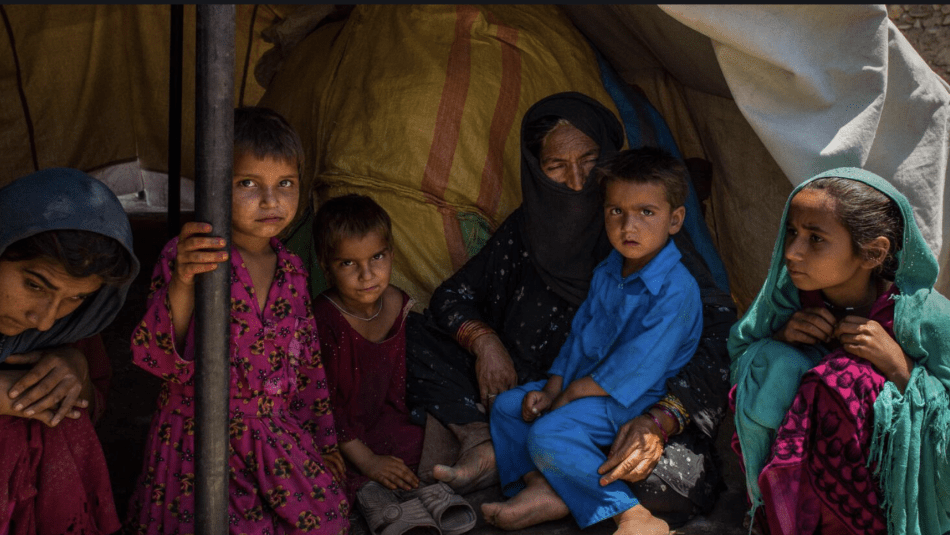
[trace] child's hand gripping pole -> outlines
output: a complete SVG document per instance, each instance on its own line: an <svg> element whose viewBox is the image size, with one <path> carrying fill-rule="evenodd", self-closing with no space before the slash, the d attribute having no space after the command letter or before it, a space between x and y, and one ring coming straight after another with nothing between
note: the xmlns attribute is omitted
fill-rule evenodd
<svg viewBox="0 0 950 535"><path fill-rule="evenodd" d="M175 330L176 345L180 347L185 338L194 308L194 297L195 275L211 271L217 268L219 263L227 261L229 257L228 251L222 251L226 244L222 237L206 236L213 231L211 224L198 222L189 222L184 224L178 240L176 260L169 290L169 298L171 310L171 317Z"/></svg>

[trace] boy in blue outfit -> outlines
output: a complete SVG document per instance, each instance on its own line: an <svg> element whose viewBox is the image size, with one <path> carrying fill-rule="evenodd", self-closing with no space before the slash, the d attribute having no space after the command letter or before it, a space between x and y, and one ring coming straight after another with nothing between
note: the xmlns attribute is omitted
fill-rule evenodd
<svg viewBox="0 0 950 535"><path fill-rule="evenodd" d="M602 487L597 469L607 459L601 448L610 446L622 424L642 414L665 394L665 382L686 364L698 346L702 327L702 309L699 286L680 260L681 255L670 236L681 230L688 190L684 165L661 149L643 148L620 152L593 175L599 177L604 195L605 231L614 249L595 270L587 297L573 318L571 332L551 367L549 380L529 383L499 395L492 408L490 425L503 492L511 500L481 506L486 521L505 529L518 529L571 514L583 529L611 516L618 524L617 534L667 534L668 525L645 510L627 484L619 480Z"/></svg>

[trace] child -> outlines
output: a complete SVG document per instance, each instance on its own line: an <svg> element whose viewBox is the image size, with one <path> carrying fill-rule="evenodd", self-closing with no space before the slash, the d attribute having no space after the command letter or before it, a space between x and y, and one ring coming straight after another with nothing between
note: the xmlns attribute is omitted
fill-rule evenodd
<svg viewBox="0 0 950 535"><path fill-rule="evenodd" d="M917 227L909 202L891 185L871 172L850 168L828 170L797 187L789 197L768 276L755 301L731 333L729 343L737 433L732 443L742 458L754 521L774 534L853 533L929 534L949 532L950 520L948 441L950 437L950 303L933 289L939 266Z"/></svg>
<svg viewBox="0 0 950 535"><path fill-rule="evenodd" d="M391 221L384 209L367 196L351 194L327 200L315 215L313 226L318 258L332 286L314 300L314 313L321 342L340 448L347 465L347 496L352 504L357 489L371 479L391 489L410 489L418 487L419 479L414 472L420 460L424 428L411 423L406 405L406 317L414 302L405 292L390 284L393 257Z"/></svg>
<svg viewBox="0 0 950 535"><path fill-rule="evenodd" d="M507 529L517 529L572 513L582 529L611 516L618 523L618 533L666 534L669 530L665 522L653 517L638 501L626 483L617 481L601 487L597 470L606 458L601 448L611 445L621 425L644 412L665 394L665 382L689 360L697 348L703 324L699 286L680 261L681 255L670 237L679 231L684 220L687 189L684 165L661 149L645 148L620 152L601 169L597 169L604 192L605 229L614 250L595 270L588 295L573 319L570 334L549 371L550 379L529 383L499 395L492 410L490 424L503 491L512 501L486 504L482 508L486 521Z"/></svg>
<svg viewBox="0 0 950 535"><path fill-rule="evenodd" d="M342 461L337 448L316 331L308 297L306 273L299 258L288 251L276 237L294 218L298 201L299 168L303 154L299 138L284 119L268 109L242 108L235 110L231 251L221 251L225 240L209 235L214 230L207 223L185 223L180 235L167 244L154 271L146 315L131 337L134 363L165 380L148 438L145 467L130 503L128 530L137 533L192 533L195 528L194 474L194 277L230 259L231 301L231 350L229 524L231 533L347 533L348 504L332 474L342 477Z"/></svg>

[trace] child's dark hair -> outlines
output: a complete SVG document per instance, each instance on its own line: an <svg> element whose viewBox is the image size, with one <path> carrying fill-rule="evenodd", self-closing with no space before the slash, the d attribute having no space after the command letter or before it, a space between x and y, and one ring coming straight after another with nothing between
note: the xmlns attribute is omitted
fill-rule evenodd
<svg viewBox="0 0 950 535"><path fill-rule="evenodd" d="M387 244L392 244L391 218L385 210L370 197L356 194L348 194L327 200L318 210L313 221L313 234L318 260L324 267L328 267L330 259L341 240L349 238L361 238L373 231L380 232Z"/></svg>
<svg viewBox="0 0 950 535"><path fill-rule="evenodd" d="M663 149L652 147L643 147L621 151L612 156L593 172L599 181L602 193L606 192L606 186L613 181L621 181L635 183L661 183L665 189L667 200L673 210L684 205L688 194L688 175L684 163Z"/></svg>
<svg viewBox="0 0 950 535"><path fill-rule="evenodd" d="M898 266L897 255L903 242L904 222L899 207L895 201L878 190L860 181L837 177L826 177L809 182L803 189L825 190L835 200L834 215L850 234L854 253L869 259L872 253L867 247L873 240L881 236L887 238L890 243L885 259L875 270L876 274L888 280L893 280Z"/></svg>
<svg viewBox="0 0 950 535"><path fill-rule="evenodd" d="M303 152L302 143L297 133L281 115L270 109L262 107L241 107L234 110L234 154L250 153L260 160L269 157L296 164L298 170L303 162Z"/></svg>
<svg viewBox="0 0 950 535"><path fill-rule="evenodd" d="M120 286L130 281L133 263L129 253L118 241L110 237L93 232L81 230L64 229L45 231L14 242L5 249L0 259L15 262L33 260L39 258L47 258L62 266L69 275L76 278L95 276L101 277L106 285Z"/></svg>

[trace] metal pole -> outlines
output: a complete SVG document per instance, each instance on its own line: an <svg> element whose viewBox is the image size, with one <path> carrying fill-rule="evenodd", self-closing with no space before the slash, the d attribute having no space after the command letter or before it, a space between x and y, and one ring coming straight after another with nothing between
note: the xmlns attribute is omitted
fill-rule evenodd
<svg viewBox="0 0 950 535"><path fill-rule="evenodd" d="M168 206L167 214L168 234L170 238L179 234L181 223L181 208L180 204L181 190L181 140L182 118L183 31L184 5L170 5L170 12L169 100L168 145L168 191L167 198Z"/></svg>
<svg viewBox="0 0 950 535"><path fill-rule="evenodd" d="M229 344L230 293L230 262L225 262L212 272L196 277L196 369L195 382L196 404L196 535L228 534ZM196 220L210 223L216 236L224 237L230 249L231 189L233 157L233 120L235 21L235 5L197 5L196 26Z"/></svg>

